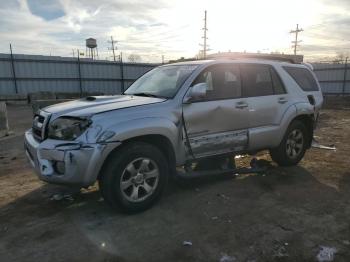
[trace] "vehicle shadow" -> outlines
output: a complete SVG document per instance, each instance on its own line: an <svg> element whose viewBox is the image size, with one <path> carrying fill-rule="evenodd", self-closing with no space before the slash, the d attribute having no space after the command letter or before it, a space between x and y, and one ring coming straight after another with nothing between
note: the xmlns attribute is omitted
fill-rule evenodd
<svg viewBox="0 0 350 262"><path fill-rule="evenodd" d="M171 180L167 189L160 201L150 209L142 213L130 215L113 210L104 202L96 188L74 195L73 200L63 199L59 201L50 200L51 195L58 192L56 186L46 185L0 208L0 261L47 261L60 260L79 261L83 260L97 261L218 261L225 254L234 257L239 261L255 260L260 261L314 261L321 245L337 247L336 261L346 261L350 258L349 247L345 241L349 239L350 234L349 217L350 213L348 193L338 192L334 189L321 183L307 170L299 166L287 168L274 167L264 175L228 176L209 177L190 180ZM344 187L340 190L349 190L350 181L348 176ZM192 246L183 246L184 240L192 242Z"/></svg>

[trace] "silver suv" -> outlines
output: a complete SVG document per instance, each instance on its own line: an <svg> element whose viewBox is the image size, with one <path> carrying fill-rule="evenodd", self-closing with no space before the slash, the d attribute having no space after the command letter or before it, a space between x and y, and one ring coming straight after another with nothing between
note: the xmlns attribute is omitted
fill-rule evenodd
<svg viewBox="0 0 350 262"><path fill-rule="evenodd" d="M164 65L151 70L133 83L122 95L89 97L44 108L35 114L32 128L25 133L25 143L26 153L39 178L47 182L87 187L98 181L102 195L108 203L128 211L139 211L148 208L159 197L167 182L169 175L177 175L177 167L184 166L189 167L202 162L211 162L220 163L221 159L244 153L253 154L259 151L268 149L273 160L283 166L296 165L302 158L306 150L311 146L313 131L323 99L320 87L312 71L308 66L285 62L254 59L235 60L197 61Z"/></svg>

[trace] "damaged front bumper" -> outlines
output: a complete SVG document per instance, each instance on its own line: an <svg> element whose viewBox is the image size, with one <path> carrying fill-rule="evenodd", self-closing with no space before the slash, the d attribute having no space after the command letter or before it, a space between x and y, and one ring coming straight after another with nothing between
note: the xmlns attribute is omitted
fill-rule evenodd
<svg viewBox="0 0 350 262"><path fill-rule="evenodd" d="M121 144L121 142L95 143L93 144L83 144L72 141L64 141L48 139L39 143L34 137L32 131L28 130L25 134L24 144L27 157L40 179L46 182L58 184L77 185L84 187L94 184L105 160L109 153L115 148Z"/></svg>

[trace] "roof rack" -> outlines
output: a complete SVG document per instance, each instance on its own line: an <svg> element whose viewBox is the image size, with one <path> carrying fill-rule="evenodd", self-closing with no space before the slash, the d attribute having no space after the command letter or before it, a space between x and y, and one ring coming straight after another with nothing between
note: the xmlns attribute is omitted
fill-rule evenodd
<svg viewBox="0 0 350 262"><path fill-rule="evenodd" d="M250 58L254 59L269 60L284 62L288 62L294 64L296 63L296 61L290 58L280 57L276 56L278 57L273 56L265 55L267 56L261 55L263 56L247 55L249 56L244 56L239 58Z"/></svg>
<svg viewBox="0 0 350 262"><path fill-rule="evenodd" d="M244 58L255 59L271 60L275 61L286 62L294 64L299 64L303 62L303 56L301 55L295 55L275 54L269 54L249 53L240 53L230 52L226 52L224 53L220 53L208 55L207 58L212 59L246 59Z"/></svg>

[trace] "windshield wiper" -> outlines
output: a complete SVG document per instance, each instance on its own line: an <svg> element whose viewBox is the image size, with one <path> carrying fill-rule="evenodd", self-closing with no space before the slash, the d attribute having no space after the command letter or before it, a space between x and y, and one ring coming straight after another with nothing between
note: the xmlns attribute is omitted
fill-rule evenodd
<svg viewBox="0 0 350 262"><path fill-rule="evenodd" d="M160 98L167 98L165 97L160 96L150 93L141 92L139 93L130 94L130 95L139 96L151 97Z"/></svg>

